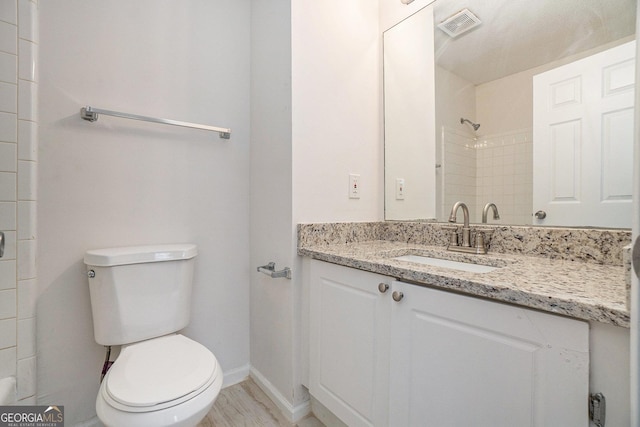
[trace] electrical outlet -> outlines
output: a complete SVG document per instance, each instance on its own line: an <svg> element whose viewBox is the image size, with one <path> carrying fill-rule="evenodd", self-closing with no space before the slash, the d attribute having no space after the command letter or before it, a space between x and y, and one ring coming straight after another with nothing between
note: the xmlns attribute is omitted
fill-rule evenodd
<svg viewBox="0 0 640 427"><path fill-rule="evenodd" d="M354 199L359 199L360 197L360 175L358 174L349 174L349 198Z"/></svg>
<svg viewBox="0 0 640 427"><path fill-rule="evenodd" d="M396 178L396 192L395 196L396 200L404 200L404 195L405 187L404 189L405 184L405 180L402 178Z"/></svg>

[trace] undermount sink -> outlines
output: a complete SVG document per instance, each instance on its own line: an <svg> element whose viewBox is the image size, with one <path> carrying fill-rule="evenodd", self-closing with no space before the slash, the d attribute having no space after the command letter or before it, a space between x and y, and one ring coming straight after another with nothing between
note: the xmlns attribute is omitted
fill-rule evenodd
<svg viewBox="0 0 640 427"><path fill-rule="evenodd" d="M443 259L417 255L405 255L391 258L395 260L404 261L426 265L447 268L460 271L479 273L485 273L493 271L501 267L497 267L479 264L457 261Z"/></svg>

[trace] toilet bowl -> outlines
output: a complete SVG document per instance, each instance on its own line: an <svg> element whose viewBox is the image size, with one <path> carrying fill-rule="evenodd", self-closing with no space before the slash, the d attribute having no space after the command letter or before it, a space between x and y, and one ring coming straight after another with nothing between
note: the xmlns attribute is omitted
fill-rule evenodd
<svg viewBox="0 0 640 427"><path fill-rule="evenodd" d="M96 400L97 415L107 427L166 427L170 426L185 427L193 427L204 417L211 408L220 390L223 378L220 367L214 355L202 345L181 335L170 335L124 346L119 357L106 374Z"/></svg>

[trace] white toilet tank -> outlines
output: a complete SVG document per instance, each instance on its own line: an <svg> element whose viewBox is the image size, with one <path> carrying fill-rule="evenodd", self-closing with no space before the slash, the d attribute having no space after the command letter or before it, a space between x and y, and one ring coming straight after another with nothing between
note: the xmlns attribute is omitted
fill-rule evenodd
<svg viewBox="0 0 640 427"><path fill-rule="evenodd" d="M172 244L101 249L86 251L83 262L87 265L95 338L96 342L102 345L121 345L161 336L181 330L189 323L190 317L192 283L194 259L197 254L197 247L192 244Z"/></svg>

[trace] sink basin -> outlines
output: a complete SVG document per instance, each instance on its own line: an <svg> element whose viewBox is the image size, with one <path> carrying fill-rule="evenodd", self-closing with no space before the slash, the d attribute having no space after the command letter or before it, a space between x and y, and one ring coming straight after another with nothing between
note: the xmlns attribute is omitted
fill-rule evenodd
<svg viewBox="0 0 640 427"><path fill-rule="evenodd" d="M479 273L485 273L493 271L499 268L485 265L436 258L417 255L406 255L402 256L391 258L395 260L404 261L426 265L447 268L460 271Z"/></svg>

